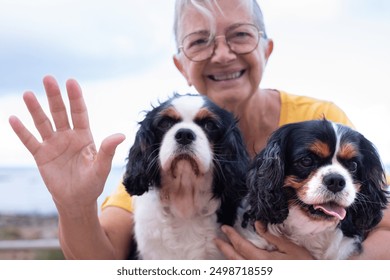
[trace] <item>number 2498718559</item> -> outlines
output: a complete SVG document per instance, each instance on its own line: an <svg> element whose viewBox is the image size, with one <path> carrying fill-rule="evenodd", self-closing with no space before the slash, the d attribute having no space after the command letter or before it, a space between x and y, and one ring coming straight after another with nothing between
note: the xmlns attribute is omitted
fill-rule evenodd
<svg viewBox="0 0 390 280"><path fill-rule="evenodd" d="M241 276L250 275L269 275L273 272L273 268L271 267L243 267L237 266L231 267L227 266L225 267L210 267L210 275L243 275Z"/></svg>

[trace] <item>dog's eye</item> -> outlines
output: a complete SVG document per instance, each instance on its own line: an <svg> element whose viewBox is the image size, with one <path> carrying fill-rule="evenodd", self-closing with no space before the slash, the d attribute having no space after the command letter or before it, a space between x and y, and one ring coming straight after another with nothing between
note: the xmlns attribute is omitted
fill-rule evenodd
<svg viewBox="0 0 390 280"><path fill-rule="evenodd" d="M171 128L175 123L176 121L173 119L169 117L165 117L161 119L158 123L158 128L163 130L167 130Z"/></svg>
<svg viewBox="0 0 390 280"><path fill-rule="evenodd" d="M213 131L217 129L218 127L215 122L216 121L210 120L212 119L207 119L202 122L202 124L203 128L208 131Z"/></svg>
<svg viewBox="0 0 390 280"><path fill-rule="evenodd" d="M309 167L313 166L314 162L314 160L312 158L308 157L302 157L304 158L300 159L299 164L304 167L306 168Z"/></svg>
<svg viewBox="0 0 390 280"><path fill-rule="evenodd" d="M349 161L346 165L346 167L347 167L349 171L353 173L357 171L358 164L356 163L358 162L352 161L350 163Z"/></svg>

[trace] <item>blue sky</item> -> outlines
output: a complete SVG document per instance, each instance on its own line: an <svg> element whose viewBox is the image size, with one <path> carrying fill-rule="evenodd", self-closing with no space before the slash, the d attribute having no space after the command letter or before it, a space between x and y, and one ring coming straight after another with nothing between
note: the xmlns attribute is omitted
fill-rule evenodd
<svg viewBox="0 0 390 280"><path fill-rule="evenodd" d="M192 91L172 64L172 55L175 51L172 30L174 0L113 0L109 1L41 0L0 0L0 121L0 165L34 164L32 159L13 133L8 124L8 116L15 113L32 129L32 123L23 103L21 96L25 90L32 90L39 95L44 106L46 102L41 81L44 75L51 74L57 77L63 89L66 78L76 78L81 83L89 110L93 134L98 145L104 137L116 132L126 133L127 139L118 150L114 163L119 165L123 163L135 133L136 121L142 118L141 110L150 109L150 104L165 98L174 91L183 92ZM390 0L260 0L268 33L275 43L275 48L267 67L262 86L333 101L345 111L359 130L377 146L385 162L390 164L390 96L388 88L390 57Z"/></svg>
<svg viewBox="0 0 390 280"><path fill-rule="evenodd" d="M173 0L170 5L163 1L146 1L134 0L130 1L116 0L111 1L37 0L32 1L22 0L9 1L1 0L0 19L0 33L2 40L0 47L0 94L4 94L8 91L22 91L28 88L39 88L42 76L50 72L62 80L71 76L83 80L94 80L110 78L122 75L135 73L142 71L151 66L152 62L161 59L162 53L169 53L171 22L163 18L171 18ZM164 37L160 35L161 29L165 30Z"/></svg>

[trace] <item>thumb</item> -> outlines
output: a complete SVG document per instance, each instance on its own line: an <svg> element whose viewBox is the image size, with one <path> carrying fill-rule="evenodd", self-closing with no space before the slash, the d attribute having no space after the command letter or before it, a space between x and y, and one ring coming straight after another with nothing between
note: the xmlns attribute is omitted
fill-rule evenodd
<svg viewBox="0 0 390 280"><path fill-rule="evenodd" d="M284 242L284 239L275 235L272 234L268 231L266 226L260 222L256 220L255 224L255 228L257 233L262 237L269 243L277 247L281 246L279 245Z"/></svg>
<svg viewBox="0 0 390 280"><path fill-rule="evenodd" d="M100 174L108 174L110 171L113 158L115 154L115 151L118 145L122 143L125 139L125 135L121 134L118 133L110 136L104 139L101 145L96 158L97 169Z"/></svg>

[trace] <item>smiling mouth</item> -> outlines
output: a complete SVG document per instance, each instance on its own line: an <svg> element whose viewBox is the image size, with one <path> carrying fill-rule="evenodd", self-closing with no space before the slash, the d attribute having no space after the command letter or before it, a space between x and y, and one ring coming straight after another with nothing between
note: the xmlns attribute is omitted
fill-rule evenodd
<svg viewBox="0 0 390 280"><path fill-rule="evenodd" d="M209 78L214 81L224 81L236 79L242 77L242 76L245 72L245 70L241 70L233 73L226 74L212 75L208 75L208 79Z"/></svg>
<svg viewBox="0 0 390 280"><path fill-rule="evenodd" d="M329 203L318 204L314 205L302 204L302 207L308 209L308 210L312 215L319 216L326 218L335 218L339 220L343 220L345 218L346 214L346 209L336 203L332 202L327 202Z"/></svg>
<svg viewBox="0 0 390 280"><path fill-rule="evenodd" d="M312 207L316 213L321 212L322 212L322 214L327 216L330 217L334 217L340 220L342 220L345 218L346 214L346 209L338 204L333 202L329 202L329 203L320 204L316 205L312 205Z"/></svg>

